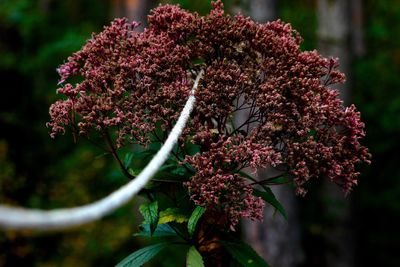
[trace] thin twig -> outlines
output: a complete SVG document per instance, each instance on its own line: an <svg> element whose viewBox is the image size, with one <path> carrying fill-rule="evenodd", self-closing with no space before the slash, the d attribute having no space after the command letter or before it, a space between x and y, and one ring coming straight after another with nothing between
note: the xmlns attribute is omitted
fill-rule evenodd
<svg viewBox="0 0 400 267"><path fill-rule="evenodd" d="M258 185L264 184L273 185L286 184L290 182L288 181L289 182L273 183L269 183L273 180L283 176L285 174L281 174L271 177L268 178L263 180L254 180L252 181L254 182L249 184L251 185L260 184Z"/></svg>
<svg viewBox="0 0 400 267"><path fill-rule="evenodd" d="M110 151L109 151L113 156L116 161L117 161L120 168L123 173L128 179L132 180L136 178L136 176L130 174L119 157L114 146L111 138L107 130L104 135L107 143L110 149Z"/></svg>

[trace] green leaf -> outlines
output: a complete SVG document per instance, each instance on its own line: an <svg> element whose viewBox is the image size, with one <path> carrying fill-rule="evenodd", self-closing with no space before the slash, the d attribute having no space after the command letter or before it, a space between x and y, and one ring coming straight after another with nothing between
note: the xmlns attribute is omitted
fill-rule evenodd
<svg viewBox="0 0 400 267"><path fill-rule="evenodd" d="M125 156L124 161L124 165L125 169L129 169L128 168L130 165L134 156L134 154L132 153L127 153Z"/></svg>
<svg viewBox="0 0 400 267"><path fill-rule="evenodd" d="M157 227L159 215L158 214L158 203L159 202L155 201L151 203L142 204L139 208L140 213L143 215L145 222L146 223L150 225L150 230L151 236Z"/></svg>
<svg viewBox="0 0 400 267"><path fill-rule="evenodd" d="M151 235L150 226L149 224L144 224L140 226L140 230L142 230L138 233L134 234L134 236L145 237L158 237L175 236L177 235L175 231L172 228L172 227L167 224L158 224L154 232Z"/></svg>
<svg viewBox="0 0 400 267"><path fill-rule="evenodd" d="M186 267L204 267L204 264L203 259L201 255L194 246L191 246L188 251L186 261Z"/></svg>
<svg viewBox="0 0 400 267"><path fill-rule="evenodd" d="M182 223L188 221L188 217L187 216L181 209L177 208L169 208L165 210L160 212L159 221L158 219L158 224L163 224L175 221L175 222L180 223Z"/></svg>
<svg viewBox="0 0 400 267"><path fill-rule="evenodd" d="M128 168L128 173L133 176L138 176L142 170L143 169L136 169Z"/></svg>
<svg viewBox="0 0 400 267"><path fill-rule="evenodd" d="M167 243L158 243L138 250L128 256L115 266L118 267L139 267L141 266L150 260L155 256L163 249L169 244Z"/></svg>
<svg viewBox="0 0 400 267"><path fill-rule="evenodd" d="M254 182L258 181L250 175L245 172L241 171L237 172L243 177L248 179Z"/></svg>
<svg viewBox="0 0 400 267"><path fill-rule="evenodd" d="M184 166L180 166L178 167L177 167L173 170L170 171L171 174L176 176L179 177L179 180L188 180L193 174L188 170L189 169L192 169L192 167L187 165L188 169L187 170Z"/></svg>
<svg viewBox="0 0 400 267"><path fill-rule="evenodd" d="M162 171L168 172L173 170L179 165L176 163L172 163L170 164L165 164L159 168L159 171L161 171L164 172Z"/></svg>
<svg viewBox="0 0 400 267"><path fill-rule="evenodd" d="M268 180L268 184L270 185L277 184L275 185L284 184L290 184L291 182L288 178L288 177L283 176L279 176L281 177L271 178Z"/></svg>
<svg viewBox="0 0 400 267"><path fill-rule="evenodd" d="M190 155L194 155L200 152L200 147L199 145L193 144L189 142L187 143L185 143L185 151L187 151L187 154Z"/></svg>
<svg viewBox="0 0 400 267"><path fill-rule="evenodd" d="M253 250L252 247L247 244L239 240L235 242L221 241L220 240L221 243L224 247L242 266L249 267L270 267L268 263Z"/></svg>
<svg viewBox="0 0 400 267"><path fill-rule="evenodd" d="M265 186L263 187L265 191L262 191L257 189L253 189L253 195L259 197L260 197L265 201L270 204L279 211L286 220L288 220L288 217L286 212L284 208L280 202L278 201L270 188Z"/></svg>
<svg viewBox="0 0 400 267"><path fill-rule="evenodd" d="M198 222L200 218L201 218L205 211L205 209L204 207L196 206L196 207L192 213L188 221L188 231L190 236L192 236L194 233Z"/></svg>
<svg viewBox="0 0 400 267"><path fill-rule="evenodd" d="M283 175L274 178L270 178L266 180L263 181L268 182L266 183L270 185L273 184L289 184L290 182L290 180L286 176L282 174ZM265 187L265 185L250 175L244 172L240 171L237 173L239 174L243 177L255 182L259 183L264 189Z"/></svg>

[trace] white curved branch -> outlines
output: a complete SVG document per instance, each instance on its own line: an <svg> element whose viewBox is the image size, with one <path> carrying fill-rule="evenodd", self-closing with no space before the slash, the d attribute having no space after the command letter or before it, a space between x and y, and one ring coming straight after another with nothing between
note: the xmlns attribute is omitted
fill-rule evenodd
<svg viewBox="0 0 400 267"><path fill-rule="evenodd" d="M0 228L9 229L38 229L42 230L61 229L83 224L99 219L126 203L138 193L158 170L166 160L182 132L193 108L195 101L194 92L197 88L198 84L203 72L202 70L196 77L191 94L186 103L176 124L173 128L166 141L158 152L150 162L136 178L118 190L112 193L106 197L93 203L77 207L57 209L48 211L35 209L16 208L0 205Z"/></svg>

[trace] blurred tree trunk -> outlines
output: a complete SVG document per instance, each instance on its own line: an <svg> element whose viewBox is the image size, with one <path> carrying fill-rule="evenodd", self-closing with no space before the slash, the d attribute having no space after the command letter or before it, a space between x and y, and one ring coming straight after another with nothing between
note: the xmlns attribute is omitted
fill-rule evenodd
<svg viewBox="0 0 400 267"><path fill-rule="evenodd" d="M247 0L249 3L249 15L256 21L261 22L265 22L278 19L277 18L276 5L276 1L274 0Z"/></svg>
<svg viewBox="0 0 400 267"><path fill-rule="evenodd" d="M350 27L350 10L349 1L345 0L318 0L318 13L317 11L318 25L317 31L318 37L318 46L319 52L325 56L338 57L340 58L340 70L346 74L348 79L350 64L350 49L349 45ZM349 88L349 83L347 80L346 84L337 86L336 87L340 92L341 97L347 104L350 96L348 88Z"/></svg>
<svg viewBox="0 0 400 267"><path fill-rule="evenodd" d="M142 30L146 26L147 20L147 15L150 9L156 4L157 0L112 0L113 12L113 17L126 17L130 20L134 20L143 24L137 30Z"/></svg>
<svg viewBox="0 0 400 267"><path fill-rule="evenodd" d="M274 267L292 267L297 266L302 262L303 256L300 241L300 228L298 220L298 202L296 198L294 190L289 186L276 186L272 188L278 200L282 203L286 210L288 215L288 222L269 205L266 205L263 222L253 222L248 220L244 221L242 230L244 238L252 247ZM265 22L277 19L276 0L243 0L242 4L247 8L248 12L242 8L240 9L236 7L235 11L240 11L250 16L255 20L259 22ZM274 170L270 169L258 170L257 180L274 175ZM240 124L247 116L246 112L242 112L236 115L235 121Z"/></svg>
<svg viewBox="0 0 400 267"><path fill-rule="evenodd" d="M350 4L351 6L351 35L352 47L354 56L361 57L365 54L365 46L363 32L363 7L362 0L352 0Z"/></svg>
<svg viewBox="0 0 400 267"><path fill-rule="evenodd" d="M351 95L350 91L351 81L351 60L353 55L361 56L364 52L364 46L362 32L362 0L356 0L348 1L346 0L318 0L318 41L319 51L325 56L340 57L340 70L345 73L347 79L346 84L336 86L345 105L349 105ZM329 222L329 226L325 230L325 237L327 244L327 249L325 259L327 267L350 267L355 265L354 228L351 214L350 198L344 198L344 195L338 187L328 181L323 184L324 195L323 204L325 216Z"/></svg>

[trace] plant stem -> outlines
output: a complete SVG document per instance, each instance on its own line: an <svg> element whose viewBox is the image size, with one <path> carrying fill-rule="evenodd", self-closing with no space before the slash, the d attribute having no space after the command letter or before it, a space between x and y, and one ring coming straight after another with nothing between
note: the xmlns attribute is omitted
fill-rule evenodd
<svg viewBox="0 0 400 267"><path fill-rule="evenodd" d="M115 148L111 138L107 130L104 135L107 143L110 149L110 151L109 151L113 156L114 158L118 163L123 173L127 178L131 180L136 178L136 176L130 174L126 168L125 167L118 155Z"/></svg>

